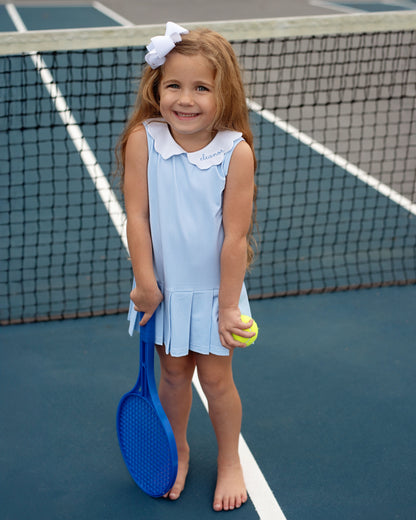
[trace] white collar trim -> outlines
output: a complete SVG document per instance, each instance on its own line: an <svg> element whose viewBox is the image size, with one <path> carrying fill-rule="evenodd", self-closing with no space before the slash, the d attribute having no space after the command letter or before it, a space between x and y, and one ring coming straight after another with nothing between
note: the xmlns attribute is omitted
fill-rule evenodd
<svg viewBox="0 0 416 520"><path fill-rule="evenodd" d="M155 145L155 149L165 160L175 155L186 154L190 162L202 170L208 169L212 166L219 165L223 161L225 153L232 149L234 142L242 136L242 132L233 131L229 130L219 131L208 145L202 149L195 152L187 152L173 139L166 122L159 120L152 120L145 123L151 136L154 140Z"/></svg>

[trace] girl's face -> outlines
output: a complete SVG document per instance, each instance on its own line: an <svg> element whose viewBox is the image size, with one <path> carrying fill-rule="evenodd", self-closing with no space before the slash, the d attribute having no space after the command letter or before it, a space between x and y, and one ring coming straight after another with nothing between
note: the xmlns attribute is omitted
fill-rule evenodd
<svg viewBox="0 0 416 520"><path fill-rule="evenodd" d="M160 113L169 125L172 134L177 143L188 152L196 151L206 146L212 139L212 126L216 112L216 101L214 89L215 76L213 67L207 59L201 55L187 56L176 53L169 54L163 67L162 79L159 86L160 106Z"/></svg>

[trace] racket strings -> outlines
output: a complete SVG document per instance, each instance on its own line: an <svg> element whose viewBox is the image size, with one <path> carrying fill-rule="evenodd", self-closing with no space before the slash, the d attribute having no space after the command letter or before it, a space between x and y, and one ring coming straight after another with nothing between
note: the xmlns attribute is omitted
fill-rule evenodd
<svg viewBox="0 0 416 520"><path fill-rule="evenodd" d="M122 404L119 413L119 432L120 446L126 464L133 479L144 491L153 496L162 496L173 486L172 475L174 468L169 442L162 421L157 412L145 399L136 395L129 395Z"/></svg>

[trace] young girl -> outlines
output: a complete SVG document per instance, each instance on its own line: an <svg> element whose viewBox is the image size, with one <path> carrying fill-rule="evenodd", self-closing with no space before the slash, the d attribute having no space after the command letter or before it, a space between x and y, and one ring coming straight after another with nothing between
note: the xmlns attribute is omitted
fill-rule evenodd
<svg viewBox="0 0 416 520"><path fill-rule="evenodd" d="M188 31L169 21L165 36L152 37L135 109L120 140L119 153L122 166L122 181L127 217L127 234L135 282L131 295L130 332L138 328L137 310L143 312L142 325L156 312L156 347L161 363L160 398L174 432L178 451L178 472L175 484L166 496L173 500L178 499L185 485L189 461L187 427L192 401L191 382L195 367L209 404L209 412L218 443L218 471L213 506L216 511L237 509L248 499L238 453L238 443L242 414L240 398L233 381L232 360L234 349L245 346L233 338L233 333L250 338L253 334L242 330L253 324L240 321L241 314L251 315L244 282L246 268L252 257L250 243L254 189L255 158L244 92L237 60L230 44L218 34L209 30Z"/></svg>

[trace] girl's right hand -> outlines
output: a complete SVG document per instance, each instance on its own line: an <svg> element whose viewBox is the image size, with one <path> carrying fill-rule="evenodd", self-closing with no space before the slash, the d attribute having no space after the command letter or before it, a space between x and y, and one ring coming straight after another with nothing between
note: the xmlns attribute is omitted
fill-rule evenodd
<svg viewBox="0 0 416 520"><path fill-rule="evenodd" d="M130 297L134 304L134 309L139 312L143 312L143 316L140 322L140 326L144 326L148 322L163 299L163 296L157 284L154 288L141 288L136 286L130 293Z"/></svg>

